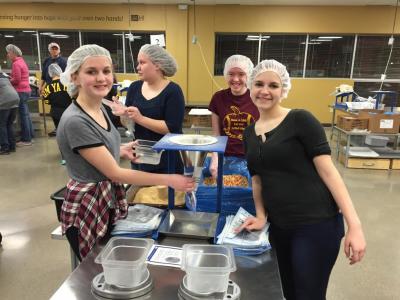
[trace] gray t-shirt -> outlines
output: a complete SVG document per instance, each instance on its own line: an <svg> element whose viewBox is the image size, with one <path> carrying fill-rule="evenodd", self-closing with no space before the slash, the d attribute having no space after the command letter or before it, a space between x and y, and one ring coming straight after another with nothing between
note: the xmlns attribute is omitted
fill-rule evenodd
<svg viewBox="0 0 400 300"><path fill-rule="evenodd" d="M121 139L118 131L112 124L104 108L102 107L103 113L107 121L107 129L102 127L80 107L76 100L72 103L63 114L57 130L57 141L63 157L67 162L66 166L69 176L75 180L83 183L104 181L108 178L99 171L82 157L77 150L84 148L96 147L104 145L119 164L120 146Z"/></svg>

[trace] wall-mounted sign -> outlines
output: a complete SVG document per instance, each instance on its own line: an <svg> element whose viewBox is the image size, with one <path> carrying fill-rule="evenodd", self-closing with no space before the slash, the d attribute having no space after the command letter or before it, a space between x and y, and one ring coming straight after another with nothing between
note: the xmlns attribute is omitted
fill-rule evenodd
<svg viewBox="0 0 400 300"><path fill-rule="evenodd" d="M131 21L135 21L136 22L140 21L144 21L144 15L131 15Z"/></svg>
<svg viewBox="0 0 400 300"><path fill-rule="evenodd" d="M150 43L153 45L158 45L162 47L165 47L165 38L163 34L158 34L160 35L150 35Z"/></svg>

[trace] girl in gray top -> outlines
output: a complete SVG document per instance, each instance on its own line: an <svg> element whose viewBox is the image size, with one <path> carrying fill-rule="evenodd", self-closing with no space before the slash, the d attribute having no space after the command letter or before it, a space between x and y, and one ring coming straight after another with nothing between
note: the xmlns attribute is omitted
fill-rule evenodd
<svg viewBox="0 0 400 300"><path fill-rule="evenodd" d="M112 61L108 50L96 45L84 45L73 52L68 59L66 70L61 75L61 82L65 85L72 98L76 99L63 114L57 130L57 141L66 163L70 179L67 185L67 190L61 211L62 228L76 254L80 257L85 257L97 241L105 237L110 228L118 219L126 217L127 213L127 204L123 188L121 183L128 183L138 185L166 185L180 191L192 191L194 187L194 180L179 175L152 174L144 172L121 168L118 163L120 157L134 161L132 149L133 142L126 145L120 145L120 136L108 117L102 105L102 100L109 92L113 83Z"/></svg>

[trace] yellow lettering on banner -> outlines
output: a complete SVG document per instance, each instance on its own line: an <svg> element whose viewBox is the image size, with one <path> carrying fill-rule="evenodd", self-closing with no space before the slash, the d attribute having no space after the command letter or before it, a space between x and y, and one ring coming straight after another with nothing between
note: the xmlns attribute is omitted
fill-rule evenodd
<svg viewBox="0 0 400 300"><path fill-rule="evenodd" d="M55 92L61 92L61 89L59 83L57 83L56 86Z"/></svg>
<svg viewBox="0 0 400 300"><path fill-rule="evenodd" d="M51 84L54 91L56 90L56 87L57 83L52 84L54 83Z"/></svg>

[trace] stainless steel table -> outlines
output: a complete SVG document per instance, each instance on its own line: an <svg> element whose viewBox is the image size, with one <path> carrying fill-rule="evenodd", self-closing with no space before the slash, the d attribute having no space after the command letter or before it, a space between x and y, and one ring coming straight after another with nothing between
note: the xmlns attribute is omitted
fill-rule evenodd
<svg viewBox="0 0 400 300"><path fill-rule="evenodd" d="M281 286L276 256L274 251L271 250L261 255L245 257L236 257L237 271L230 274L230 279L237 283L241 289L241 300L249 300L266 299L271 300L280 299L284 299ZM96 299L91 292L91 280L98 274L102 272L102 266L94 263L94 259L100 251L101 247L97 246L93 250L81 264L73 271L62 285L51 298L53 300L59 299L60 300L70 299L79 300ZM154 282L154 287L150 294L145 297L135 299L170 300L174 300L178 299L177 293L179 285L185 273L182 270L170 267L164 267L152 265L148 265L152 277ZM181 246L186 243L205 243L200 240L190 239L184 239L168 237L158 241L158 244L173 246Z"/></svg>

